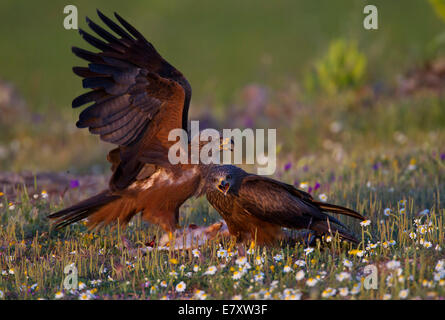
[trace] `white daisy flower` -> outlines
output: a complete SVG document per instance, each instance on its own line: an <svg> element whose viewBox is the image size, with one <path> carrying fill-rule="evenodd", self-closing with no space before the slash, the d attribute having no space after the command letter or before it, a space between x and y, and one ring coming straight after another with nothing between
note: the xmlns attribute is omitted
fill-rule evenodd
<svg viewBox="0 0 445 320"><path fill-rule="evenodd" d="M204 275L213 275L215 274L217 270L216 266L211 266L206 270L208 271L204 272Z"/></svg>
<svg viewBox="0 0 445 320"><path fill-rule="evenodd" d="M305 275L305 272L302 270L301 270L297 272L296 275L296 280L299 281L303 279L304 279Z"/></svg>
<svg viewBox="0 0 445 320"><path fill-rule="evenodd" d="M181 292L185 291L186 287L186 285L182 280L181 282L177 284L175 288L176 292Z"/></svg>
<svg viewBox="0 0 445 320"><path fill-rule="evenodd" d="M403 289L405 290L401 290L399 293L399 298L402 299L406 299L408 297L409 293L409 289Z"/></svg>

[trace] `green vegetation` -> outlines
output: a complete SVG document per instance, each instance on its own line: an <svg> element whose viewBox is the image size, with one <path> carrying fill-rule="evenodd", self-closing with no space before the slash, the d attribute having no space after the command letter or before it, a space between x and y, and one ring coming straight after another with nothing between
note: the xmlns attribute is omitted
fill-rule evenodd
<svg viewBox="0 0 445 320"><path fill-rule="evenodd" d="M45 215L105 188L105 182L51 191L37 184L32 192L22 187L13 192L0 185L0 299L160 299L204 298L211 299L325 298L338 299L445 299L444 223L445 157L445 100L440 87L433 89L420 85L407 94L402 91L408 71L421 78L425 60L441 55L436 48L431 56L431 42L444 28L428 1L404 0L402 13L397 1L375 0L379 13L379 31L365 31L362 26L363 3L354 0L280 1L238 1L210 2L202 0L144 1L125 2L113 1L76 1L83 28L85 14L94 19L96 6L106 13L118 11L151 40L165 58L181 70L193 85L192 118L209 115L219 127L233 127L235 122L248 119L253 127L277 128L279 167L274 178L310 189L314 197L326 196L329 202L350 207L364 214L371 224L363 226L349 218L341 218L363 241L357 249L335 239L316 246L312 252L303 246L275 248L252 247L247 257L250 268L236 254L236 247L228 240L209 242L197 250L143 252L146 243L161 236L160 228L143 223L137 216L126 230L107 228L92 234L81 222L61 231L51 230ZM99 138L73 126L79 112L70 108L71 100L82 91L80 81L70 70L73 65L83 64L70 53L70 46L88 47L76 32L62 29L63 4L6 0L0 3L0 34L4 45L0 51L0 78L13 84L26 102L26 108L19 113L3 113L0 119L0 171L69 171L77 176L110 172L104 156L110 145L98 142ZM181 225L196 224L207 225L221 219L204 199L190 199L181 209ZM81 284L78 291L63 290L64 268L72 263L77 267ZM378 268L378 289L364 289L364 268L372 264ZM248 83L260 88L254 98L245 93ZM253 101L258 104L258 112L243 113ZM232 110L242 110L235 118Z"/></svg>

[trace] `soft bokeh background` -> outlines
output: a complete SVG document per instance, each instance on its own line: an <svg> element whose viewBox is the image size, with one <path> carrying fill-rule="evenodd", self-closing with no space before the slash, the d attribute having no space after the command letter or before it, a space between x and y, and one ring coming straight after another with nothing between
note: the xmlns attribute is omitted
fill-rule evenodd
<svg viewBox="0 0 445 320"><path fill-rule="evenodd" d="M161 299L201 299L206 292L208 299L325 299L445 299L445 209L445 99L445 0L373 0L379 11L379 31L366 31L362 26L366 1L348 0L246 0L72 1L68 2L0 0L0 299ZM63 6L77 4L81 28L85 26L85 15L96 20L96 7L109 15L116 10L143 33L165 58L185 74L193 86L191 119L201 119L202 125L218 128L277 128L278 168L274 177L310 192L316 199L352 208L370 219L362 225L348 217L339 217L362 241L357 248L335 241L318 243L313 252L303 244L273 248L250 247L248 259L253 267L238 281L234 275L238 267L231 243L215 240L201 246L199 259L189 250L154 251L144 256L141 250L163 231L158 227L144 223L138 215L126 230L106 229L91 234L81 222L60 231L53 230L46 215L94 194L106 187L109 168L104 156L112 146L74 125L80 111L71 109L71 100L83 91L80 80L71 71L72 65L86 65L69 51L72 45L90 48L76 32L63 29ZM180 209L180 225L185 227L192 223L203 227L222 218L202 197L188 200ZM73 263L77 266L83 286L74 292L63 289L64 268ZM379 290L361 290L366 268L370 264L378 267ZM181 280L188 286L184 292L176 287Z"/></svg>
<svg viewBox="0 0 445 320"><path fill-rule="evenodd" d="M408 72L420 68L440 54L440 36L445 26L429 1L416 0L396 1L372 1L379 8L379 31L368 31L363 28L363 8L368 1L331 0L227 1L222 2L194 0L160 1L58 1L38 2L3 0L0 4L0 78L2 85L0 144L0 171L49 170L88 173L107 172L104 153L111 147L85 131L76 129L74 124L79 112L70 108L72 99L83 92L80 80L71 71L72 66L85 64L69 52L72 45L89 48L76 31L63 29L63 7L69 3L78 6L80 27L86 27L85 16L98 20L94 9L99 8L107 14L117 11L141 31L156 47L164 57L184 73L193 85L192 118L203 120L205 125L216 127L254 127L277 128L281 161L295 160L310 154L326 153L326 148L338 152L341 159L354 147L371 144L390 149L398 143L393 134L401 141L422 140L424 135L433 132L443 137L444 115L443 104L437 93L417 99L405 88L410 79L403 81Z"/></svg>

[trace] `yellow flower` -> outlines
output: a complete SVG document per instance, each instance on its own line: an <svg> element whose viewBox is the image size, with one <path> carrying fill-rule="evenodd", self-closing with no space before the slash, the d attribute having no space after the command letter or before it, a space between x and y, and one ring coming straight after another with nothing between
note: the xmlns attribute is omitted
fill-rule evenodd
<svg viewBox="0 0 445 320"><path fill-rule="evenodd" d="M178 260L174 258L173 258L169 260L171 264L178 264Z"/></svg>

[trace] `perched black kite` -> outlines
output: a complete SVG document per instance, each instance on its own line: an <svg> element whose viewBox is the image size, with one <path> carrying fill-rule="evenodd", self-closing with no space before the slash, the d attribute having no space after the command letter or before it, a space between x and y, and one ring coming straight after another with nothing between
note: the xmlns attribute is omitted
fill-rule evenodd
<svg viewBox="0 0 445 320"><path fill-rule="evenodd" d="M171 165L168 159L168 149L176 142L168 141L169 131L178 128L188 129L188 112L191 96L191 86L183 75L160 56L151 43L146 40L137 30L117 14L115 16L122 27L98 11L99 18L116 34L110 33L87 18L88 26L103 39L96 38L83 30L78 31L87 42L101 51L98 54L75 47L71 49L75 55L89 62L88 67L74 67L73 72L82 78L83 87L91 90L74 99L72 103L73 109L92 102L92 104L80 113L79 120L76 124L78 128L88 128L91 133L100 135L102 140L119 146L109 153L107 158L111 163L113 172L108 189L75 205L50 215L50 219L55 219L56 227L60 228L88 217L88 225L92 228L118 222L124 227L136 213L142 212L143 220L160 225L165 231L172 232L176 227L178 222L179 208L187 199L194 195L205 174L207 166L201 165L185 164Z"/></svg>
<svg viewBox="0 0 445 320"><path fill-rule="evenodd" d="M340 238L356 243L357 239L350 233L337 227L338 226L345 227L341 222L325 212L347 215L362 220L366 220L363 216L350 209L322 202L315 201L310 194L297 189L293 186L273 179L248 173L233 165L212 166L206 181L207 183L201 192L206 194L207 199L226 221L230 234L236 237L238 242L243 242L255 240L260 244L272 244L283 238L282 227L294 229L310 229L318 236L329 234L334 235L337 231Z"/></svg>

